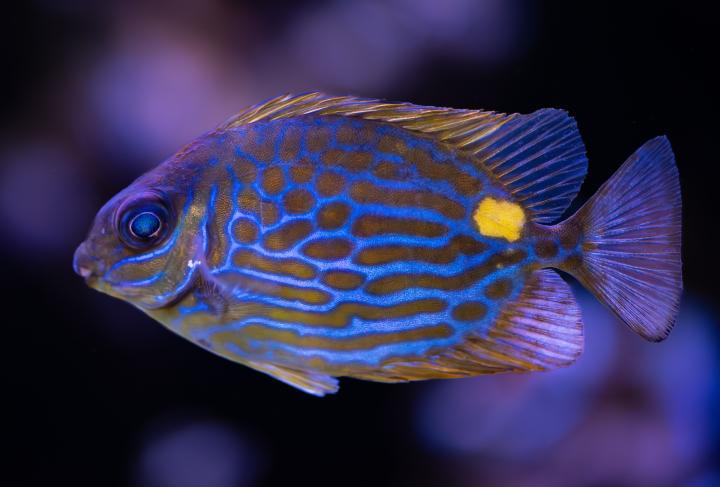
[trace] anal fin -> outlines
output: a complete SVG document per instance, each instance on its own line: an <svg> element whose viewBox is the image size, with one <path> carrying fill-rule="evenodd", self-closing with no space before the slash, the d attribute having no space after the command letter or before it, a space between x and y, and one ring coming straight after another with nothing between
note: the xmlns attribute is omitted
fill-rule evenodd
<svg viewBox="0 0 720 487"><path fill-rule="evenodd" d="M583 349L583 333L581 312L569 286L555 271L548 269L536 271L531 275L518 298L508 304L486 336L475 338L472 352L477 357L496 362L498 366L520 371L531 370L543 370L566 366L577 360Z"/></svg>
<svg viewBox="0 0 720 487"><path fill-rule="evenodd" d="M287 384L297 388L307 393L319 396L335 393L339 390L338 380L334 377L325 374L279 365L268 363L261 363L252 361L247 363L248 366L273 377Z"/></svg>
<svg viewBox="0 0 720 487"><path fill-rule="evenodd" d="M470 332L461 343L436 355L410 360L394 360L376 370L353 376L369 380L392 382L471 376L504 372L520 372L546 370L569 365L577 359L583 350L583 330L580 310L568 284L553 270L537 270L530 276L518 297L506 304L499 317L488 331Z"/></svg>

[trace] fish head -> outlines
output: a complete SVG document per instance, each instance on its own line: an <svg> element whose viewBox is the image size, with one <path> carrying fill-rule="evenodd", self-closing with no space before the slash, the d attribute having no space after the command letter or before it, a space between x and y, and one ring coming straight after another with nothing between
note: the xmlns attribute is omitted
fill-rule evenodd
<svg viewBox="0 0 720 487"><path fill-rule="evenodd" d="M209 154L203 144L190 150L185 150L139 178L107 202L97 214L86 239L79 246L74 255L73 268L92 288L128 302L147 312L172 305L191 290L207 249L207 222L212 213L211 189L212 183L208 182Z"/></svg>

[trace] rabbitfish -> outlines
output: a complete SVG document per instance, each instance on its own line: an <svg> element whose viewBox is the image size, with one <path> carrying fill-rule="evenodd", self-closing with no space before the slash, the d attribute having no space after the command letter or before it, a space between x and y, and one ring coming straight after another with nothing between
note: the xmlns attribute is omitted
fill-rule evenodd
<svg viewBox="0 0 720 487"><path fill-rule="evenodd" d="M392 382L542 370L568 365L577 359L584 344L580 310L567 283L553 269L567 271L643 338L658 342L667 336L675 322L682 285L680 249L681 207L678 175L669 141L659 136L639 148L582 208L567 219L558 221L579 191L587 169L586 151L574 120L563 110L543 109L528 115L438 108L314 93L276 98L246 110L191 143L111 199L98 213L88 236L76 251L74 267L91 287L130 303L173 331L209 351L268 374L314 395L337 391L337 376Z"/></svg>

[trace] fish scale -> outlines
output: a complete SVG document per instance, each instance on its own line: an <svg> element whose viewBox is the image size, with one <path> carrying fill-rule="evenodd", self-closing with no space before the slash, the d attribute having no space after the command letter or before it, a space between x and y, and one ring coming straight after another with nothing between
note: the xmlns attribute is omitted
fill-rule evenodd
<svg viewBox="0 0 720 487"><path fill-rule="evenodd" d="M306 189L318 202L308 216L316 223L318 209L329 202L342 202L350 207L352 216L342 228L332 231L314 232L282 252L271 252L260 243L250 247L270 258L295 258L321 270L340 268L361 273L369 284L390 275L397 276L409 272L451 277L466 268L483 265L491 256L510 248L478 234L469 218L463 218L453 233L449 231L438 237L419 237L391 234L376 238L360 238L351 231L354 222L366 215L418 219L447 225L448 221L440 212L414 206L397 207L389 204L359 204L347 194L352 185L367 181L390 191L431 191L471 208L471 199L459 194L451 183L437 184L414 173L408 181L390 181L377 178L372 171L388 154L377 149L379 136L393 137L410 149L422 149L435 163L454 164L460 170L481 181L482 186L489 187L486 175L436 148L432 142L409 137L407 133L370 121L345 121L338 119L324 123L330 134L327 145L319 151L308 152L304 137L300 137L300 150L291 156L279 157L285 135L295 126L304 127L303 120L288 125L277 122L254 125L252 139L264 144L271 140L274 151L271 158L263 164L254 152L242 146L247 137L243 133L236 135L242 140L235 148L234 153L256 163L258 177L251 185L253 190L280 208L280 219L275 225L263 226L260 217L250 216L261 228L259 240L272 231L300 218L289 216L282 203L285 195L296 189ZM375 366L388 356L420 355L432 347L445 346L461 340L465 331L487 329L494 321L503 302L517 293L523 284L523 265L517 265L491 273L469 286L454 292L409 288L390 296L391 306L417 299L442 299L446 304L445 311L406 316L397 322L373 321L356 318L345 329L325 331L299 323L265 319L265 326L303 333L345 339L359 336L412 329L423 323L443 322L453 327L453 336L426 340L414 335L413 340L384 346L380 336L374 353L364 353L362 362ZM331 262L310 259L299 250L308 242L318 238L344 238L355 242L354 255L376 245L411 245L420 249L446 245L456 235L471 235L490 250L472 258L457 258L453 263L442 265L428 264L413 260L391 264L367 266L356 264L351 256ZM367 292L367 286L351 291L338 291L315 279L312 283L314 289L319 289L333 296L332 302L322 306L293 302L272 297L253 296L259 301L278 306L293 306L300 309L327 312L344 302L365 303L374 306L387 306L389 296L375 296ZM294 183L289 174L290 168L302 160L311 160L317 176L328 170L341 174L348 182L347 190L331 198L324 198L318 194L313 180L302 184ZM368 170L360 172L341 167L329 169L323 161L323 154L339 148L348 152L367 151L374 156ZM269 346L302 356L313 354L320 356L329 362L341 364L359 361L356 353L294 347L273 341ZM469 298L481 302L487 311L472 321L459 321L453 317L453 310ZM483 295L483 289L500 277L509 278L513 285L508 295L498 299L490 299ZM264 192L262 182L265 172L270 168L282 170L283 185L270 193ZM229 329L236 331L255 321L255 316L244 320L213 327L214 333L193 332L211 342L215 333L221 333ZM338 143L336 133L344 129L364 134L366 138L356 141L355 145ZM302 287L309 283L264 273L252 273L267 280ZM473 200L478 201L489 195L508 197L500 188L475 194ZM235 207L235 212L224 228L229 228L234 220L249 216ZM230 252L221 270L232 271ZM233 242L231 252L245 248L244 244ZM241 191L240 183L234 179L234 195ZM232 241L232 235L226 231L222 238ZM532 251L526 243L522 249L527 255ZM409 164L400 155L395 162ZM231 169L233 161L224 161ZM253 350L243 350L248 355Z"/></svg>
<svg viewBox="0 0 720 487"><path fill-rule="evenodd" d="M250 108L190 144L114 197L100 210L88 238L76 251L74 267L95 288L131 303L177 333L212 352L268 374L314 395L335 392L339 376L391 382L549 369L573 363L583 349L580 311L567 284L550 267L573 275L640 335L655 342L667 336L674 321L682 285L680 256L680 195L673 155L666 138L656 138L640 148L579 212L553 226L578 192L587 169L585 151L574 120L561 110L544 109L528 115L436 108L311 93L277 98ZM141 213L147 225L131 225Z"/></svg>

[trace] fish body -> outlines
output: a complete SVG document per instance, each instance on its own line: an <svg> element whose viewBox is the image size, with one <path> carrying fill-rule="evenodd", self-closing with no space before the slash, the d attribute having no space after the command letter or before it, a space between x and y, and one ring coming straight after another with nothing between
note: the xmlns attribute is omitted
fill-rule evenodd
<svg viewBox="0 0 720 487"><path fill-rule="evenodd" d="M94 288L132 303L175 332L214 353L249 366L317 395L337 390L336 376L391 382L546 369L571 364L583 350L580 312L567 284L550 267L571 272L642 336L654 340L665 338L674 320L681 287L679 248L679 188L670 145L662 137L648 143L574 216L553 226L575 196L586 173L585 150L573 119L563 111L548 109L525 115L423 107L315 94L278 98L247 110L191 144L122 191L99 212L89 236L76 252L75 267Z"/></svg>

